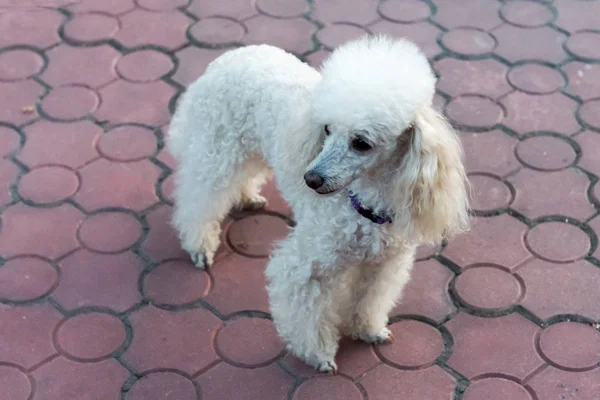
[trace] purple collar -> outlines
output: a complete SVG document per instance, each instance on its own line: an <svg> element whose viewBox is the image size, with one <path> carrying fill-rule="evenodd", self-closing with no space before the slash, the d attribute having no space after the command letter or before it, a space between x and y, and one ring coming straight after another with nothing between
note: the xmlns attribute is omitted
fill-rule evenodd
<svg viewBox="0 0 600 400"><path fill-rule="evenodd" d="M353 207L360 215L364 217L377 224L381 225L387 223L392 223L392 219L389 215L385 214L375 214L373 210L368 208L365 208L355 194L351 191L349 191L349 197Z"/></svg>

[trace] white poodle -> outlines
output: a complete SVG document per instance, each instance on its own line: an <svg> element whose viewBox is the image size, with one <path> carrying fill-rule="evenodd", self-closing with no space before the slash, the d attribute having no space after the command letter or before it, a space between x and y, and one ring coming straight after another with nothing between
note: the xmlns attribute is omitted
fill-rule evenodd
<svg viewBox="0 0 600 400"><path fill-rule="evenodd" d="M291 351L320 371L336 372L335 356L340 335L348 335L374 344L393 340L387 327L388 315L409 278L417 244L438 241L468 228L468 204L461 146L457 134L432 107L435 79L427 59L412 42L381 37L365 37L338 47L324 64L320 73L283 50L266 45L251 46L229 51L210 64L205 74L192 84L182 98L170 127L168 145L179 164L176 176L174 223L183 245L199 268L209 267L219 244L220 224L232 207L259 208L266 204L260 193L261 186L274 171L277 186L293 211L298 224L274 252L266 271L272 316L279 332Z"/></svg>

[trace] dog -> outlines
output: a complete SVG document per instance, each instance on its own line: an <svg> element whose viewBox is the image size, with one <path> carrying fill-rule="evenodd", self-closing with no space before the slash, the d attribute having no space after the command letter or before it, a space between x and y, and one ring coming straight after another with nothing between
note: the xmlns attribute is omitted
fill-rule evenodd
<svg viewBox="0 0 600 400"><path fill-rule="evenodd" d="M374 344L393 341L387 318L409 277L418 244L437 243L469 228L469 211L463 153L459 138L448 122L432 108L436 79L426 58L413 42L381 36L365 36L336 48L318 71L281 49L266 45L249 46L228 51L210 64L203 75L184 92L171 123L167 145L177 162L175 177L173 226L177 230L183 247L198 267L207 269L213 262L219 243L221 223L233 207L256 209L264 207L267 200L260 194L261 186L273 175L280 192L292 210L297 223L289 235L274 250L265 272L272 318L289 351L320 371L336 373L335 357L342 334Z"/></svg>

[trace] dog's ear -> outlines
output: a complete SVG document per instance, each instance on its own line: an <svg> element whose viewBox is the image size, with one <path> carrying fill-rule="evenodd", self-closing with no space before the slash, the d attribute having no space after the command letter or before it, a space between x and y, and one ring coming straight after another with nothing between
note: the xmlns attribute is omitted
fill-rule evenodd
<svg viewBox="0 0 600 400"><path fill-rule="evenodd" d="M469 225L469 217L466 176L463 163L463 150L457 134L444 117L431 108L427 106L418 113L413 128L403 134L399 140L407 140L403 136L408 133L412 135L409 147L404 154L396 188L403 191L403 206L410 216L410 226L423 242L438 243L443 239L468 229Z"/></svg>

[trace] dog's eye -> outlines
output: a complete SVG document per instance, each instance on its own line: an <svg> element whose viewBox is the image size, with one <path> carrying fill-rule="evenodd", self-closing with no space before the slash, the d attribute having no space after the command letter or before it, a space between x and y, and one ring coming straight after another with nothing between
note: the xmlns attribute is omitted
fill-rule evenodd
<svg viewBox="0 0 600 400"><path fill-rule="evenodd" d="M365 152L373 148L372 147L372 146L364 140L360 138L356 138L352 140L351 144L352 148L360 152Z"/></svg>
<svg viewBox="0 0 600 400"><path fill-rule="evenodd" d="M330 130L328 125L324 125L324 131L327 136L330 134Z"/></svg>

